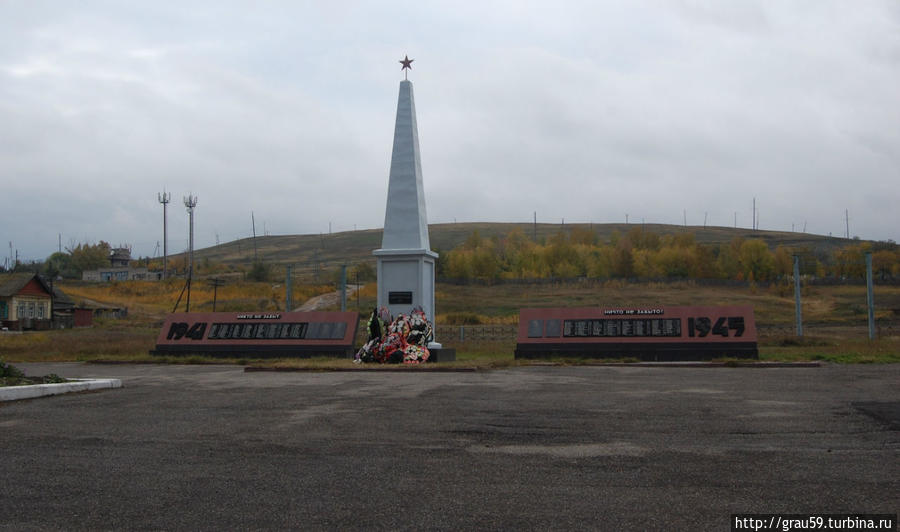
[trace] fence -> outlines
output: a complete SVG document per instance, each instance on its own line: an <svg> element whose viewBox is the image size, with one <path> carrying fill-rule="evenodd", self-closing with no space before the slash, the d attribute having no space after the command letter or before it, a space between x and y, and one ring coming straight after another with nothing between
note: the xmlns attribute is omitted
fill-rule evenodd
<svg viewBox="0 0 900 532"><path fill-rule="evenodd" d="M504 279L465 279L440 277L435 280L440 283L461 286L469 285L480 286L505 285L558 285L601 286L607 283L640 284L654 283L659 284L689 284L700 286L747 287L753 286L766 287L787 283L792 284L792 277L788 276L780 279L761 281L753 281L729 279L673 277L643 278L600 278L586 277L564 278ZM857 286L866 284L865 277L842 278L838 277L823 277L801 276L803 286ZM873 283L877 286L900 286L900 277L895 276L873 275Z"/></svg>
<svg viewBox="0 0 900 532"><path fill-rule="evenodd" d="M439 342L458 343L467 342L490 341L508 341L516 339L518 332L518 325L514 324L496 324L492 325L437 325L435 335Z"/></svg>

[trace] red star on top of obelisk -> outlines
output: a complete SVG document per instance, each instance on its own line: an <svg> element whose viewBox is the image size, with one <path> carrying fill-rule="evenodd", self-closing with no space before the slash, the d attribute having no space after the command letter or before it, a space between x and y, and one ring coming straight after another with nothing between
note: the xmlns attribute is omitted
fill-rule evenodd
<svg viewBox="0 0 900 532"><path fill-rule="evenodd" d="M402 65L401 70L403 70L405 79L408 79L406 70L408 69L411 70L411 64L414 60L413 59L409 59L407 55L405 55L404 59L399 61Z"/></svg>

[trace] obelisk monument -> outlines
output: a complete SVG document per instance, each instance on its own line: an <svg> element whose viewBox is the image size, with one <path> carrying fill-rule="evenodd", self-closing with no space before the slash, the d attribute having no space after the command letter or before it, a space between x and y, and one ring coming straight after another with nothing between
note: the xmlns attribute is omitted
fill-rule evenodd
<svg viewBox="0 0 900 532"><path fill-rule="evenodd" d="M430 322L434 323L434 283L435 261L439 255L430 249L414 97L412 83L405 78L400 84L391 161L382 246L373 252L377 261L378 307L386 306L394 317L400 314L409 314L414 307L421 306ZM406 57L400 61L404 75L414 61Z"/></svg>

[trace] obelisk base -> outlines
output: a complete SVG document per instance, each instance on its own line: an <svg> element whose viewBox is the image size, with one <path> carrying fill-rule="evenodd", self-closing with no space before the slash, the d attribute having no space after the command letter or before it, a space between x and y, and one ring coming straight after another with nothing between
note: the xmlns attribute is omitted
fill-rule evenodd
<svg viewBox="0 0 900 532"><path fill-rule="evenodd" d="M434 281L435 259L439 256L435 252L424 249L378 249L373 252L376 258L377 268L377 282L378 288L377 303L379 307L386 307L395 319L399 314L409 315L415 307L421 306L428 321L434 325Z"/></svg>

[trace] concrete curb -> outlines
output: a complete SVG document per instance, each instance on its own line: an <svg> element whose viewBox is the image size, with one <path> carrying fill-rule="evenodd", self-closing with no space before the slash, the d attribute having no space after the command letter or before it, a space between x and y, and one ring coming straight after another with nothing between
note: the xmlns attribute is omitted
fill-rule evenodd
<svg viewBox="0 0 900 532"><path fill-rule="evenodd" d="M738 362L682 361L676 361L674 362L648 362L626 363L608 363L582 364L588 366L642 367L669 368L816 368L824 366L821 362L814 361L810 362L782 362L768 361L760 362L756 361Z"/></svg>
<svg viewBox="0 0 900 532"><path fill-rule="evenodd" d="M318 368L314 367L279 367L245 366L244 373L257 372L368 372L474 372L482 370L475 367L462 366L464 367L447 367L433 366L422 364L393 364L389 365L381 364L370 364L351 367Z"/></svg>
<svg viewBox="0 0 900 532"><path fill-rule="evenodd" d="M103 389L122 388L122 383L120 379L71 379L70 382L62 383L16 386L0 387L0 402L35 398L40 397L75 392L79 392Z"/></svg>

